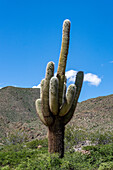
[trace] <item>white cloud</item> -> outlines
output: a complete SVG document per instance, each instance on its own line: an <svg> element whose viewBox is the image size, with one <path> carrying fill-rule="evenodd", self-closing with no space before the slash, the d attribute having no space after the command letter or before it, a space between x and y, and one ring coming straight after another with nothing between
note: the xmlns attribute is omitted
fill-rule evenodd
<svg viewBox="0 0 113 170"><path fill-rule="evenodd" d="M74 82L76 77L77 71L72 70L68 70L70 71L67 71L65 75L66 75L68 82Z"/></svg>
<svg viewBox="0 0 113 170"><path fill-rule="evenodd" d="M89 83L90 85L94 85L97 86L101 83L101 79L96 75L91 73L88 73L84 75L84 81L90 82Z"/></svg>
<svg viewBox="0 0 113 170"><path fill-rule="evenodd" d="M34 86L31 88L40 88L40 84L36 85L38 86Z"/></svg>
<svg viewBox="0 0 113 170"><path fill-rule="evenodd" d="M87 81L89 85L91 85L98 86L101 82L101 78L100 78L96 75L91 73L87 73L85 74L84 75L84 80L86 83ZM75 81L76 76L77 72L78 71L72 70L70 70L65 73L67 74L65 74L67 78L67 82L70 83L70 82L74 83ZM36 86L31 87L34 88L40 88L40 84ZM56 76L56 73L55 74Z"/></svg>
<svg viewBox="0 0 113 170"><path fill-rule="evenodd" d="M86 73L88 74L84 74L84 81L89 82L90 85L93 85L98 86L100 84L101 80L97 75L90 73ZM78 71L70 70L66 72L66 75L68 82L74 82L75 81L75 77L76 77L77 72Z"/></svg>

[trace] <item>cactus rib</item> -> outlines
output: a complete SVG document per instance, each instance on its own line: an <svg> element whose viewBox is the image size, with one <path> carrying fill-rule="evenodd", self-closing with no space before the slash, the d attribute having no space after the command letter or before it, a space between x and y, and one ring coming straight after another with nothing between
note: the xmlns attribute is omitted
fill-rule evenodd
<svg viewBox="0 0 113 170"><path fill-rule="evenodd" d="M44 85L42 93L42 109L43 115L47 124L49 125L53 123L53 119L52 115L50 111L49 102L49 87L50 79L53 77L54 73L54 63L53 62L49 62L46 69L46 74L45 78Z"/></svg>
<svg viewBox="0 0 113 170"><path fill-rule="evenodd" d="M39 116L40 119L44 124L45 125L47 126L47 124L43 116L42 111L42 104L41 99L37 99L35 103L37 112Z"/></svg>
<svg viewBox="0 0 113 170"><path fill-rule="evenodd" d="M58 113L58 81L57 77L52 77L50 81L49 96L49 103L50 109L53 114L53 115L57 115Z"/></svg>

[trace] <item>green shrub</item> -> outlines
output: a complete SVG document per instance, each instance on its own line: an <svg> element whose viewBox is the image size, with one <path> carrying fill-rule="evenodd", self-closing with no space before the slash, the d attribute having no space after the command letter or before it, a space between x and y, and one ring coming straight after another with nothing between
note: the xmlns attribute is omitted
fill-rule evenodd
<svg viewBox="0 0 113 170"><path fill-rule="evenodd" d="M64 138L65 144L65 150L67 151L68 150L72 150L73 146L77 145L79 142L82 142L87 139L87 135L85 131L77 129L74 129L73 125L71 128L71 126L67 126L65 133L65 140Z"/></svg>
<svg viewBox="0 0 113 170"><path fill-rule="evenodd" d="M7 165L3 167L2 166L1 170L10 170L10 169L9 165Z"/></svg>
<svg viewBox="0 0 113 170"><path fill-rule="evenodd" d="M113 161L113 144L107 144L105 145L90 146L83 147L84 150L86 150L90 151L90 156L89 154L90 158L90 160L89 158L91 164L94 165L92 164L99 165L103 162L106 162Z"/></svg>
<svg viewBox="0 0 113 170"><path fill-rule="evenodd" d="M101 144L106 144L113 143L113 132L109 131L103 133L99 131L97 131L97 132L89 134L89 139L90 141L91 139L92 143Z"/></svg>
<svg viewBox="0 0 113 170"><path fill-rule="evenodd" d="M34 140L30 142L13 144L7 145L2 147L0 153L0 166L1 170L9 169L14 170L25 170L23 169L30 170L47 170L78 170L95 170L99 168L99 170L108 169L113 169L112 165L113 163L113 143L111 144L107 144L92 146L87 146L83 147L84 150L88 150L90 154L83 154L79 152L70 152L70 148L83 141L90 137L91 139L92 135L95 135L92 141L94 141L98 139L96 138L97 134L89 134L89 137L83 130L78 130L68 126L66 130L65 142L66 144L66 152L64 158L60 159L57 154L55 154L49 155L47 150L48 150L47 146L48 144L47 139L38 140L38 139ZM43 146L42 147L38 148L39 145ZM104 140L101 137L102 141Z"/></svg>
<svg viewBox="0 0 113 170"><path fill-rule="evenodd" d="M110 145L103 145L84 147L84 149L90 150L90 154L84 154L77 152L69 153L71 152L66 152L64 158L60 159L57 154L55 154L49 155L47 152L47 147L43 147L39 149L30 149L27 147L24 148L19 151L15 152L14 151L10 149L7 151L2 150L0 153L0 167L5 168L3 169L19 170L25 170L23 169L30 170L36 170L34 169L41 170L66 170L92 170L104 167L105 163L104 165L103 162L109 163L107 165L111 166L112 165L113 157L113 144L108 144ZM11 146L10 144L9 149ZM12 145L15 146L17 145Z"/></svg>
<svg viewBox="0 0 113 170"><path fill-rule="evenodd" d="M102 163L99 167L98 170L113 170L113 162L106 162Z"/></svg>
<svg viewBox="0 0 113 170"><path fill-rule="evenodd" d="M15 152L22 151L24 147L24 145L22 144L17 144L15 145L12 144L8 145L4 145L4 147L0 150L3 152Z"/></svg>
<svg viewBox="0 0 113 170"><path fill-rule="evenodd" d="M26 147L31 149L35 149L40 145L43 147L47 147L48 146L48 142L46 137L45 139L41 139L41 140L36 139L26 143Z"/></svg>
<svg viewBox="0 0 113 170"><path fill-rule="evenodd" d="M26 133L21 130L14 130L13 132L9 133L5 139L4 138L4 143L7 145L13 144L14 145L18 143L20 144L21 143L28 141L28 137Z"/></svg>

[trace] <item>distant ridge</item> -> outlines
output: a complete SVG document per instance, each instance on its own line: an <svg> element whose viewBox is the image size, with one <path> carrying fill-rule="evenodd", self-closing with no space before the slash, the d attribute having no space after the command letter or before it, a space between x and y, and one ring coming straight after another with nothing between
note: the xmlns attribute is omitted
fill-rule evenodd
<svg viewBox="0 0 113 170"><path fill-rule="evenodd" d="M96 98L92 98L87 100L80 103L78 103L77 108L75 112L74 116L71 123L75 124L76 126L81 127L87 130L95 131L93 130L106 131L113 130L113 94L111 95L105 96L101 96Z"/></svg>
<svg viewBox="0 0 113 170"><path fill-rule="evenodd" d="M2 116L8 120L8 121L13 122L29 120L34 118L35 116L36 118L35 101L36 99L40 97L40 89L36 88L23 88L8 86L9 87L5 87L0 90L0 116Z"/></svg>
<svg viewBox="0 0 113 170"><path fill-rule="evenodd" d="M40 97L40 89L38 88L22 88L9 86L1 89L0 90L0 141L2 141L2 137L7 136L8 133L16 129L23 130L28 134L30 140L31 139L39 137L43 137L46 133L46 127L42 124L37 115L35 108L35 100ZM99 130L104 131L113 130L113 94L106 96L89 99L78 104L74 115L73 118L70 123L71 125L73 124L75 128L76 127L81 128L88 131L95 131Z"/></svg>

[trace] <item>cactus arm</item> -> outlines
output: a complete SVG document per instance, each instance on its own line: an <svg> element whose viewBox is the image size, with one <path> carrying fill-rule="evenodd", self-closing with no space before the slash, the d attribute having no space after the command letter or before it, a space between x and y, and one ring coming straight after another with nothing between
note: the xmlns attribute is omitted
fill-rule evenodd
<svg viewBox="0 0 113 170"><path fill-rule="evenodd" d="M73 116L77 103L80 93L82 86L84 75L82 71L79 71L76 76L75 84L76 86L76 91L75 96L71 109L69 111L63 118L64 125L65 125L70 121Z"/></svg>
<svg viewBox="0 0 113 170"><path fill-rule="evenodd" d="M36 107L36 110L40 119L42 122L42 124L43 122L45 126L46 125L47 127L47 125L42 113L42 104L41 99L37 99L35 103Z"/></svg>
<svg viewBox="0 0 113 170"><path fill-rule="evenodd" d="M67 113L70 109L72 105L75 95L76 91L76 86L73 84L71 84L68 88L66 96L66 100L64 104L63 104L59 113L59 116L63 116L67 114Z"/></svg>
<svg viewBox="0 0 113 170"><path fill-rule="evenodd" d="M62 42L60 55L58 68L57 73L57 74L62 75L66 74L65 73L65 70L67 58L69 45L70 30L70 22L68 19L64 21L63 26L63 31Z"/></svg>
<svg viewBox="0 0 113 170"><path fill-rule="evenodd" d="M62 102L63 90L65 75L65 71L67 59L69 45L70 29L70 22L69 20L65 20L63 24L63 31L62 42L60 55L58 68L57 72L57 76L59 80L59 95L58 93L59 97L59 106L61 106Z"/></svg>
<svg viewBox="0 0 113 170"><path fill-rule="evenodd" d="M49 104L49 85L51 77L53 77L54 73L54 63L53 62L49 62L47 65L46 72L46 76L45 77L43 90L42 95L42 112L45 120L48 125L52 124L53 123L53 119L52 115L50 111Z"/></svg>
<svg viewBox="0 0 113 170"><path fill-rule="evenodd" d="M52 77L50 81L49 96L49 103L50 109L53 114L53 115L57 115L58 113L58 81L57 77Z"/></svg>

